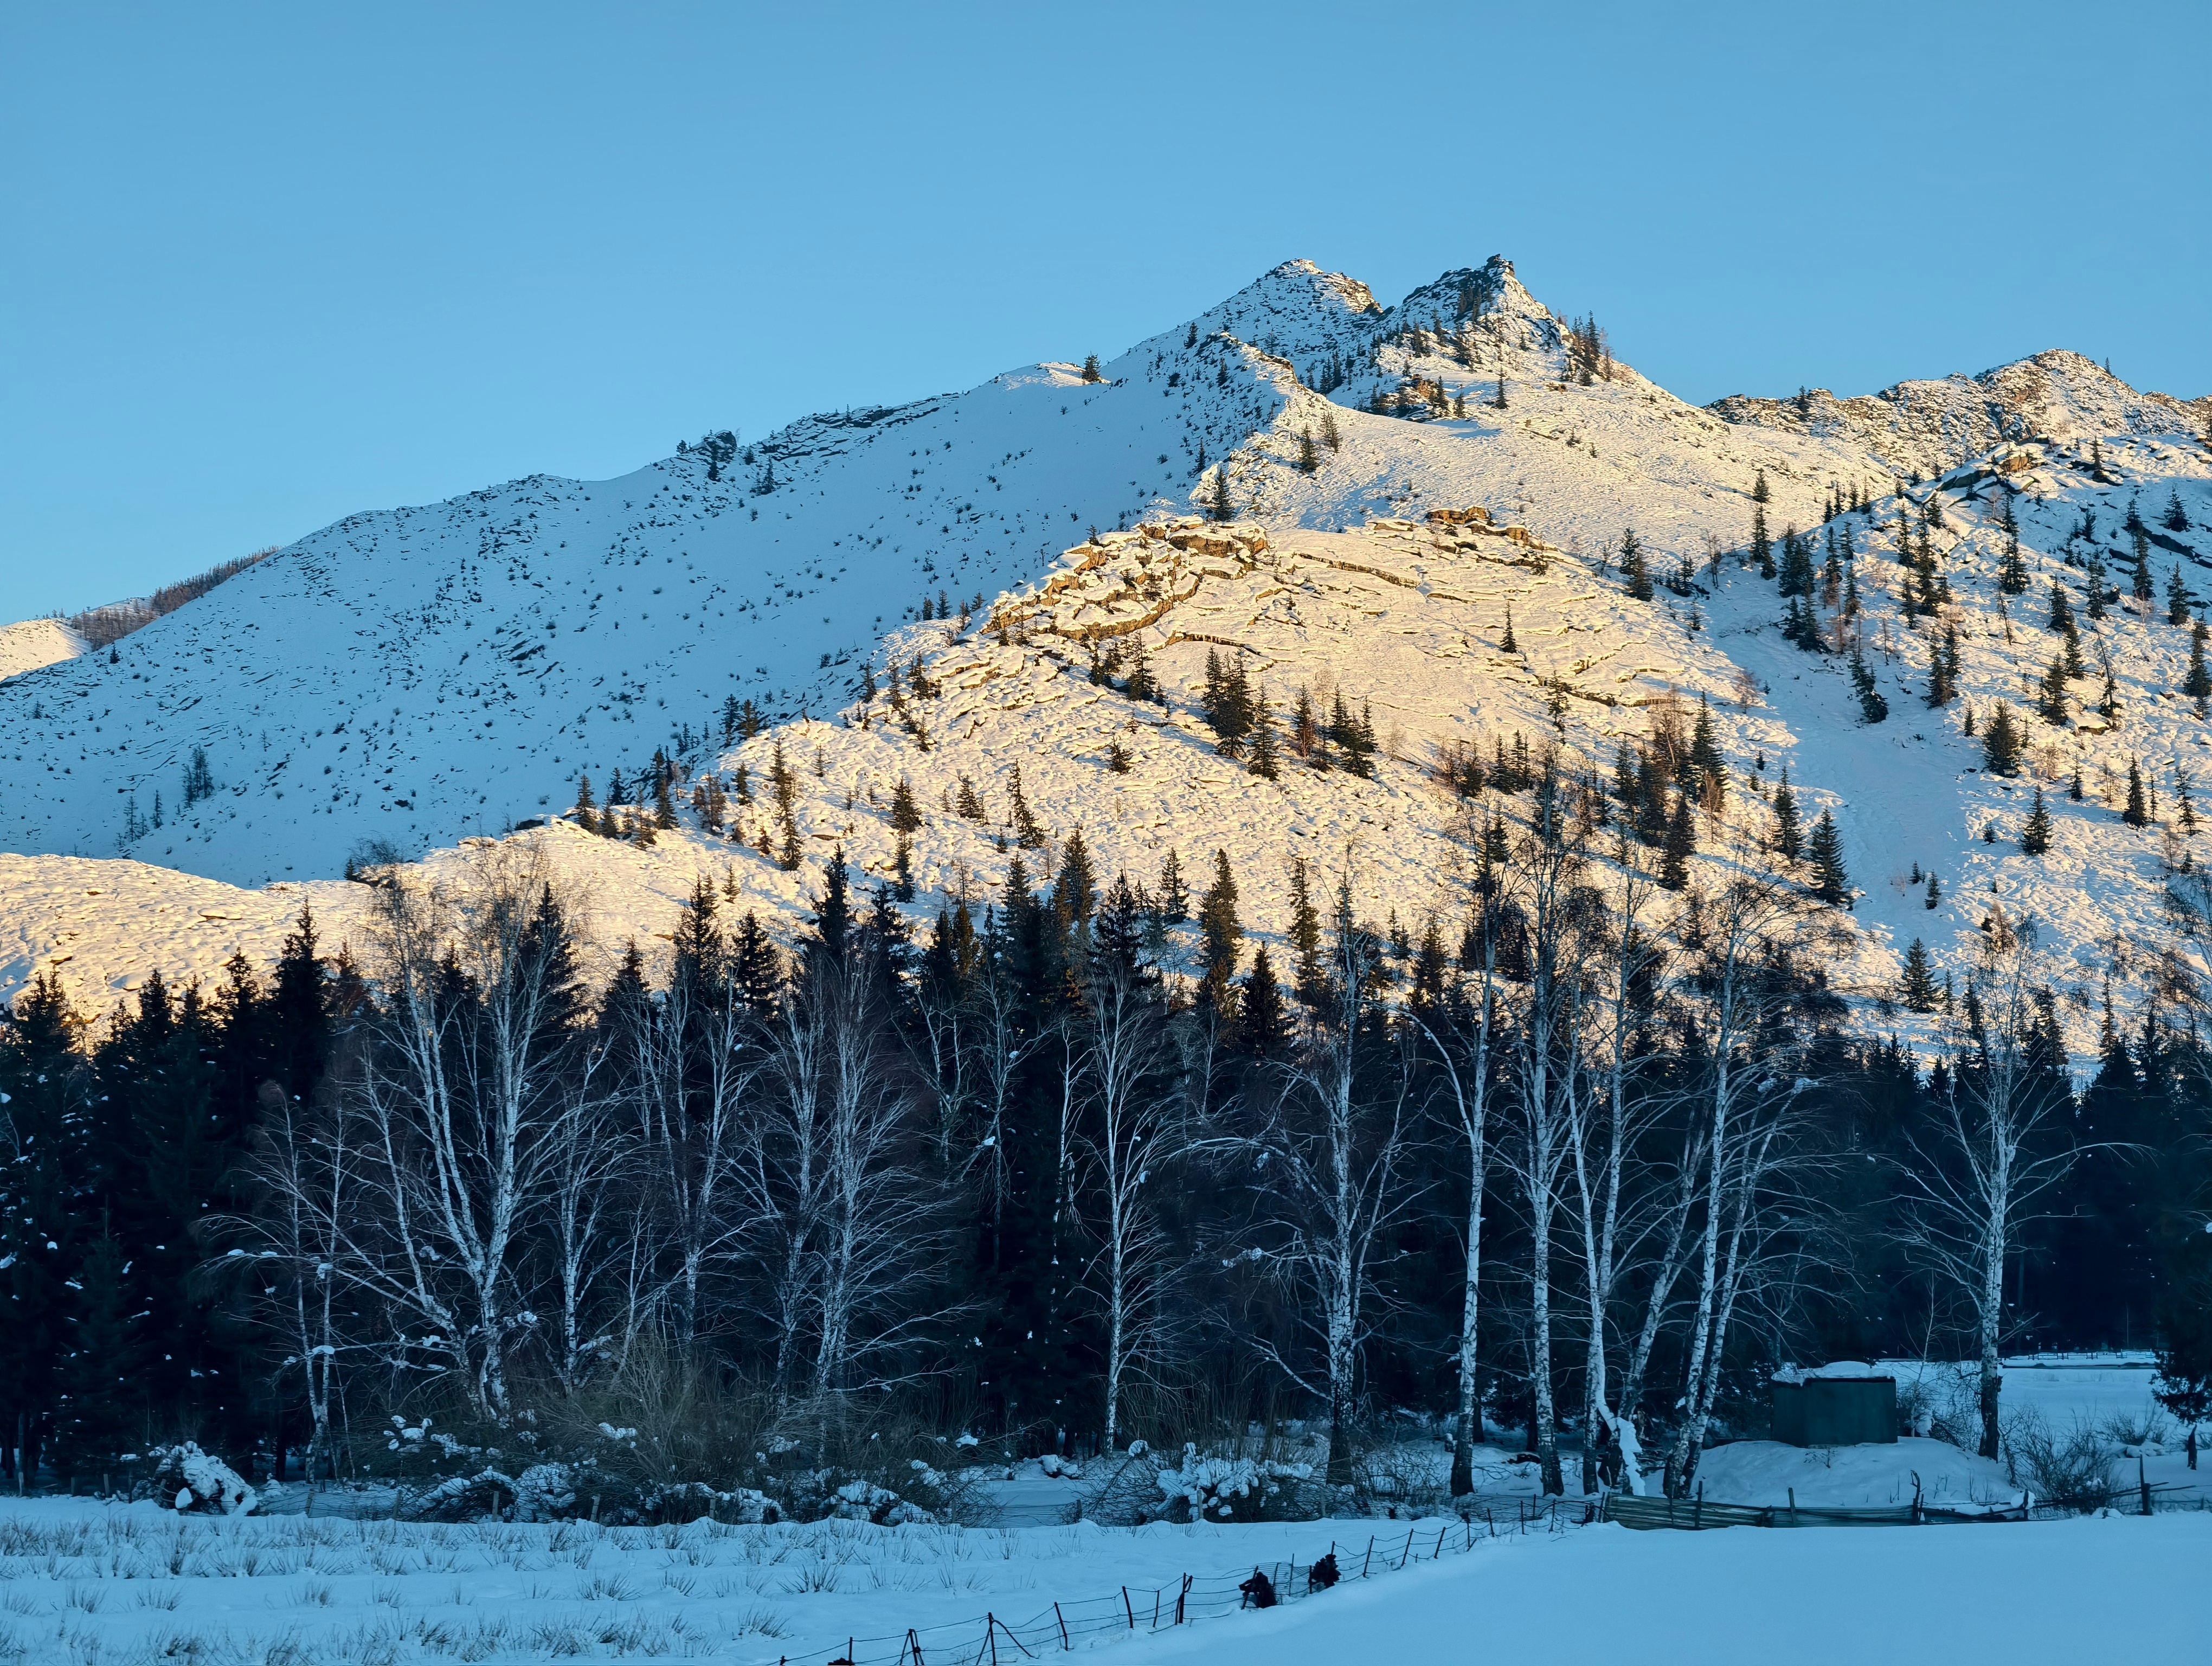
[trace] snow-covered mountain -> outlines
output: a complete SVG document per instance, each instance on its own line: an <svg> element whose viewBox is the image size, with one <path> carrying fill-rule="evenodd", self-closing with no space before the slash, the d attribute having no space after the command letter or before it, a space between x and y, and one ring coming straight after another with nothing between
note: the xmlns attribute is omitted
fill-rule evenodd
<svg viewBox="0 0 2212 1666"><path fill-rule="evenodd" d="M1216 308L1097 366L1040 365L916 405L811 417L750 447L723 435L609 483L532 479L428 508L356 517L312 537L104 652L0 685L0 994L55 965L92 1001L156 964L175 977L272 948L304 896L342 935L366 892L336 878L349 855L386 847L453 865L518 823L590 885L605 944L660 933L699 876L779 915L798 910L832 848L877 878L898 860L890 805L902 778L923 816L908 842L918 910L1003 881L1015 767L1048 843L1027 857L1033 875L1079 826L1101 867L1152 880L1170 849L1195 882L1216 848L1236 862L1247 923L1265 934L1287 925L1289 855L1352 870L1376 919L1449 916L1465 810L1437 768L1454 750L1554 743L1602 775L1666 714L1708 710L1735 786L1699 835L1708 861L1767 836L1771 786L1786 764L1808 816L1832 808L1860 897L1836 982L1869 998L1890 988L1912 938L1956 966L1994 914L2047 920L2081 1021L2118 935L2148 936L2204 730L2181 689L2190 633L2165 621L2167 574L2212 564L2212 472L2192 407L2134 391L2072 353L1858 399L1683 404L1548 311L1496 259L1444 276L1385 312L1357 282L1290 262ZM2157 566L2158 599L2080 621L2087 672L2063 727L2029 717L2031 775L2051 784L2051 850L2020 852L2031 778L1985 775L1965 716L2004 697L2023 712L2060 639L2047 625L2054 577L2083 611L2089 562L2128 592L2134 504ZM1208 651L1236 654L1283 723L1299 695L1370 709L1380 752L1372 781L1286 763L1273 781L1220 755L1194 708ZM1858 640L1889 718L1868 725L1845 660L1785 641L1776 587L1741 561L1762 475L1770 524L1847 536ZM692 816L645 849L560 821L581 773L635 783L658 748L680 762L680 787L744 769L756 797L714 830ZM1952 594L1936 623L1904 617L1899 521L1929 542ZM801 866L787 871L761 787L779 745L794 769ZM1929 643L1945 621L1959 633L1958 702L1925 704ZM1101 657L1143 649L1170 702L1132 697ZM2130 759L2164 794L2157 828L2119 820ZM1614 560L1632 527L1661 587L1638 600ZM2009 507L2033 584L2023 596L1998 589ZM732 700L773 720L750 740L725 735ZM1941 875L1944 900L1931 911L1914 869ZM1200 523L1225 483L1232 523ZM2106 653L2118 716L2100 715Z"/></svg>
<svg viewBox="0 0 2212 1666"><path fill-rule="evenodd" d="M85 653L89 644L60 619L40 618L0 626L0 683Z"/></svg>

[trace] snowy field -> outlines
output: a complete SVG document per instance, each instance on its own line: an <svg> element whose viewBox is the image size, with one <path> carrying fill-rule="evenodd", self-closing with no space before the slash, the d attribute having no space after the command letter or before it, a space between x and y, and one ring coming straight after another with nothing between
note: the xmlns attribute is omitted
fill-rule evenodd
<svg viewBox="0 0 2212 1666"><path fill-rule="evenodd" d="M2201 1572L2212 1551L2212 1516L2191 1513L1983 1527L1636 1534L1612 1525L1492 1535L1454 1522L988 1529L829 1523L793 1527L429 1526L327 1517L180 1519L145 1505L11 1499L0 1505L0 1660L27 1663L319 1663L635 1658L747 1663L912 1660L908 1627L927 1660L1012 1659L1075 1649L1115 1648L1133 1661L1205 1655L1212 1663L1488 1658L1558 1649L1563 1616L1579 1615L1650 1661L2049 1659L2201 1658L2212 1637ZM1238 1611L1236 1584L1260 1566L1285 1587L1333 1541L1346 1583L1267 1614Z"/></svg>

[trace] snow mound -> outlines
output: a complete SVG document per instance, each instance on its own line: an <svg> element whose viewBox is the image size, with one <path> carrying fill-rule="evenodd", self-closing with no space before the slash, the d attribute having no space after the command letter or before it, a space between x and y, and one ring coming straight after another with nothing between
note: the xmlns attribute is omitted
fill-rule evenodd
<svg viewBox="0 0 2212 1666"><path fill-rule="evenodd" d="M204 1452L196 1443L187 1442L163 1452L153 1481L157 1501L181 1513L242 1515L252 1513L259 1502L256 1490L222 1460Z"/></svg>
<svg viewBox="0 0 2212 1666"><path fill-rule="evenodd" d="M1792 1499L1800 1506L1868 1507L1911 1504L1917 1489L1924 1504L1954 1509L2018 1505L2023 1492L2008 1481L2003 1466L1938 1440L1907 1437L1893 1444L1804 1449L1771 1441L1740 1441L1718 1446L1703 1454L1696 1473L1709 1501L1753 1506L1787 1506Z"/></svg>

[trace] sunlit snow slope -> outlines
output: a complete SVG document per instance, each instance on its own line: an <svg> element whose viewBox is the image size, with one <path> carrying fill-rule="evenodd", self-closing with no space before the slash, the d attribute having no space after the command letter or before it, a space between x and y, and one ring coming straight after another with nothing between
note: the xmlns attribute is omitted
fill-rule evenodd
<svg viewBox="0 0 2212 1666"><path fill-rule="evenodd" d="M710 442L611 483L530 480L442 505L356 518L315 535L119 645L0 685L0 999L50 965L91 1000L150 969L204 974L236 945L266 953L306 896L342 935L366 892L332 880L348 855L382 841L410 855L560 814L581 770L635 779L657 747L727 781L741 761L758 784L778 739L799 767L805 864L789 873L759 852L766 812L740 807L732 839L694 823L642 850L558 823L529 833L590 887L603 939L653 940L701 874L747 905L795 913L835 848L878 879L892 872L890 793L907 775L926 814L911 842L918 910L1000 885L1012 767L1055 842L1081 826L1102 866L1151 881L1170 848L1196 881L1217 847L1237 861L1248 924L1282 930L1290 854L1353 868L1374 917L1449 915L1462 810L1432 777L1440 747L1525 739L1602 770L1665 709L1708 703L1737 787L1699 834L1709 863L1769 836L1766 790L1786 763L1809 814L1834 810L1859 897L1834 977L1862 998L1888 993L1912 937L1958 967L1994 918L2043 921L2075 1019L2153 932L2207 734L2180 690L2190 633L2166 621L2168 575L2212 593L2212 477L2197 408L2133 389L2069 353L1869 397L1684 404L1617 362L1583 385L1557 319L1497 260L1446 276L1385 313L1358 283L1291 262L1210 313L1104 362L1094 384L1071 364L1041 366L912 407L809 419L750 449ZM1239 654L1282 721L1298 688L1371 704L1385 755L1371 783L1295 765L1271 784L1218 755L1194 708L1207 649ZM1741 561L1762 471L1771 530L1815 529L1838 489L1863 496L1849 529L1866 659L1891 714L1865 724L1843 659L1784 641L1776 588ZM2086 670L2058 726L2027 711L2059 638L2047 625L2053 578L2081 614L2094 560L2124 596L2082 630ZM1896 529L1935 493L1932 546L1953 597L1937 626L1901 617ZM1964 720L2004 697L2029 725L2028 771L1988 776ZM920 655L933 690L907 701L928 742L856 693L862 667ZM1090 679L1091 652L1143 643L1172 696L1166 709ZM1929 631L1959 631L1960 700L1925 704ZM2157 826L2125 827L2118 815L2131 759L2157 784ZM2033 781L2051 787L2051 851L2029 859L2017 841ZM1996 575L2008 505L2033 583L2001 608ZM737 749L720 742L727 697L757 702L778 724ZM1632 526L1661 585L1636 601L1613 558ZM2160 593L2133 604L2131 504L2146 531ZM1224 460L1236 524L1224 531L1177 520L1211 503ZM204 748L215 795L184 809L179 789L194 748ZM963 775L981 793L989 820L952 813ZM1942 876L1942 903L1929 910L1912 866ZM918 618L941 593L973 619ZM2118 718L2099 712L2108 654Z"/></svg>

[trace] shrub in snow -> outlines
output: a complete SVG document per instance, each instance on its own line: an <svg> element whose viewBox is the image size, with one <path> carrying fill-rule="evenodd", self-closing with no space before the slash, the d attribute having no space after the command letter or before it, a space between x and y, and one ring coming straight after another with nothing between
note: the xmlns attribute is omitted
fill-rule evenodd
<svg viewBox="0 0 2212 1666"><path fill-rule="evenodd" d="M531 1466L516 1477L513 1487L513 1520L526 1523L549 1523L568 1519L575 1514L576 1492L574 1470L566 1463L550 1462Z"/></svg>
<svg viewBox="0 0 2212 1666"><path fill-rule="evenodd" d="M1160 1469L1155 1480L1173 1519L1250 1522L1305 1511L1300 1494L1314 1475L1311 1466L1241 1457L1228 1458L1198 1456L1194 1445L1186 1444L1181 1468Z"/></svg>
<svg viewBox="0 0 2212 1666"><path fill-rule="evenodd" d="M1055 1479L1080 1479L1084 1471L1080 1465L1065 1459L1055 1454L1044 1454L1036 1460L1044 1476Z"/></svg>
<svg viewBox="0 0 2212 1666"><path fill-rule="evenodd" d="M163 1506L185 1513L238 1515L252 1513L258 1503L257 1492L225 1462L204 1452L196 1443L188 1442L156 1451L158 1464L152 1481L155 1498Z"/></svg>
<svg viewBox="0 0 2212 1666"><path fill-rule="evenodd" d="M933 1523L937 1519L932 1513L900 1499L896 1493L861 1478L836 1488L836 1503L834 1512L839 1518L867 1521L880 1525L898 1525L910 1523Z"/></svg>

